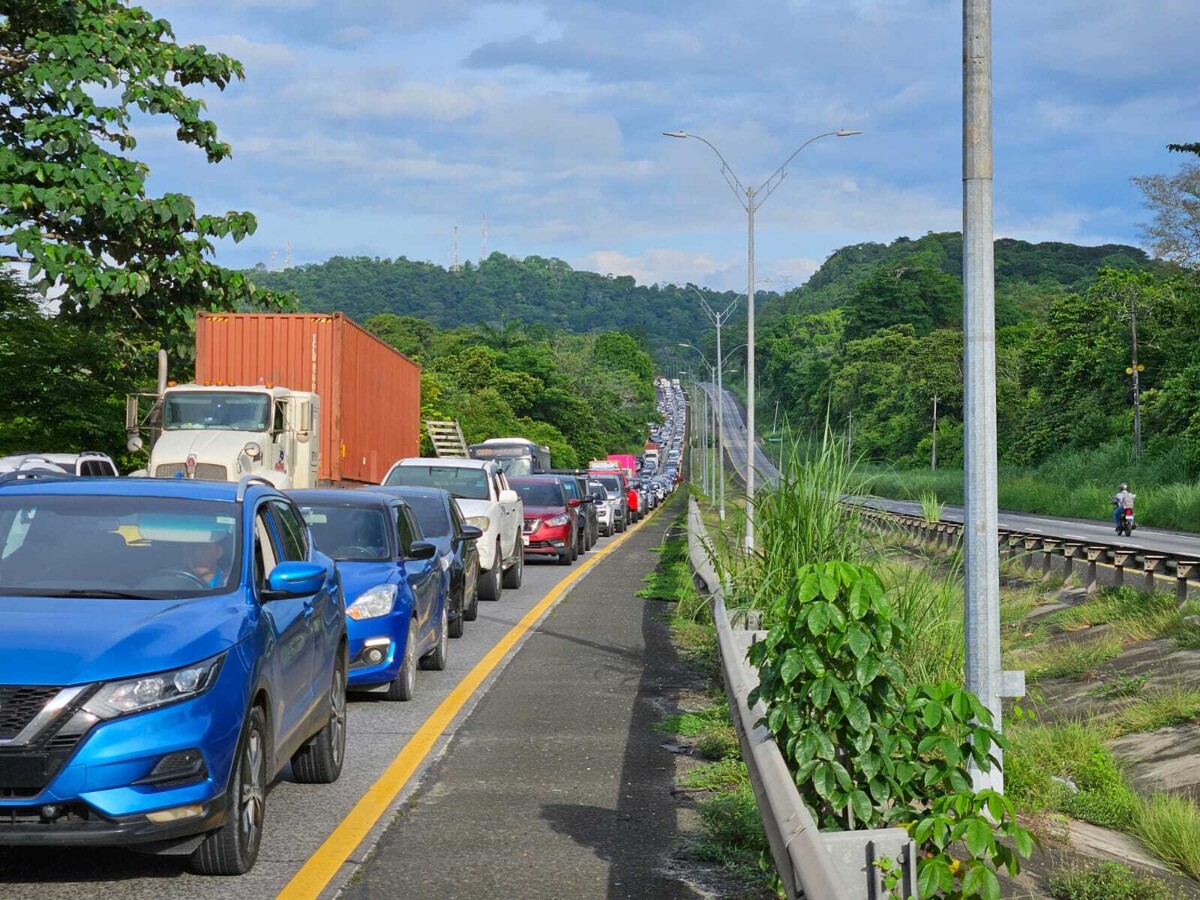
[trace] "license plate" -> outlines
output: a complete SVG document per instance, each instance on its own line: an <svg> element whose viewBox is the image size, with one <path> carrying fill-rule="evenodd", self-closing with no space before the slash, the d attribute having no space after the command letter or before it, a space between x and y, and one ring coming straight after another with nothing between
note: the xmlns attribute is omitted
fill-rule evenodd
<svg viewBox="0 0 1200 900"><path fill-rule="evenodd" d="M44 787L46 779L46 758L43 754L20 755L0 754L0 788L29 790Z"/></svg>

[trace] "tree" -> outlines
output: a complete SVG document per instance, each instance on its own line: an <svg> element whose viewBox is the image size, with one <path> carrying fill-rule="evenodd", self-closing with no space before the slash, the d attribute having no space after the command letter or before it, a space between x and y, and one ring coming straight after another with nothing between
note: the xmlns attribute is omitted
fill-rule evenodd
<svg viewBox="0 0 1200 900"><path fill-rule="evenodd" d="M200 46L176 44L170 24L120 0L24 0L4 4L0 24L0 207L0 259L26 264L41 288L62 286L61 309L73 322L129 338L189 340L190 316L197 309L227 310L269 299L239 272L225 270L211 261L214 240L229 237L238 242L256 229L250 212L199 215L191 198L175 192L152 198L145 190L149 167L127 156L137 145L130 123L135 113L173 119L178 141L198 147L212 164L229 157L232 148L218 139L216 125L203 115L204 102L188 94L186 88L207 84L222 89L244 73L240 62Z"/></svg>
<svg viewBox="0 0 1200 900"><path fill-rule="evenodd" d="M1143 226L1143 232L1157 256L1191 267L1200 266L1200 165L1188 163L1183 165L1175 175L1157 175L1134 177L1133 181L1143 192L1144 204L1153 214L1153 221Z"/></svg>
<svg viewBox="0 0 1200 900"><path fill-rule="evenodd" d="M1200 142L1193 142L1195 143L1171 144L1168 145L1168 150L1174 152L1192 153L1200 157Z"/></svg>

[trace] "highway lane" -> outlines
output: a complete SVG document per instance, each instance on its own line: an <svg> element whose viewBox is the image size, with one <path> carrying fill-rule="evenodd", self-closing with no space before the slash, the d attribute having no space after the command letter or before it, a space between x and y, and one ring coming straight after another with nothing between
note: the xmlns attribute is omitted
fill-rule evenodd
<svg viewBox="0 0 1200 900"><path fill-rule="evenodd" d="M400 750L471 669L556 586L618 537L604 540L571 568L531 561L525 568L525 585L519 590L506 590L498 603L481 602L478 620L468 623L464 638L451 641L448 668L442 672L420 671L415 700L404 704L371 697L352 699L349 710L347 758L341 779L333 785L300 785L291 781L289 768L270 791L262 849L254 871L238 878L204 878L186 872L179 858L145 856L115 849L0 848L0 900L23 900L35 895L41 900L85 900L119 894L122 900L207 900L234 896L246 900L275 897L384 772ZM426 768L438 757L446 742L513 655L509 654L440 737L435 748L390 807L394 812L417 786ZM326 895L347 882L392 816L384 815L334 878Z"/></svg>
<svg viewBox="0 0 1200 900"><path fill-rule="evenodd" d="M999 525L1001 529L1084 543L1127 546L1131 549L1164 554L1200 561L1200 535L1149 528L1137 528L1131 538L1118 537L1108 519L1092 521L1004 511L999 512ZM720 404L727 456L734 467L744 478L746 455L746 428L737 400L726 390L726 403ZM914 515L921 515L920 503L870 497L853 499L893 512ZM778 470L756 445L757 473L766 482L777 483ZM955 506L945 506L941 516L947 521L961 523L963 519L963 508ZM711 399L716 397L716 387L710 383L701 385Z"/></svg>

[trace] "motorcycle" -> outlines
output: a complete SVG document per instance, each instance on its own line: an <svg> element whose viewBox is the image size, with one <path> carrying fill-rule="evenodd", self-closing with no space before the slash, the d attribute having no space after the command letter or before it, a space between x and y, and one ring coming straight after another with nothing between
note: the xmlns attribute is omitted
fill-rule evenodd
<svg viewBox="0 0 1200 900"><path fill-rule="evenodd" d="M1136 526L1134 512L1132 508L1123 508L1120 511L1116 527L1116 533L1129 537Z"/></svg>

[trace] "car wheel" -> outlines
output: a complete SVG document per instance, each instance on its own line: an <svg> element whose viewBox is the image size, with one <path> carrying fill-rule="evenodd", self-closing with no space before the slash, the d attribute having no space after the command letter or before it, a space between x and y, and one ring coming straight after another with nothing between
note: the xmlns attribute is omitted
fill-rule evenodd
<svg viewBox="0 0 1200 900"><path fill-rule="evenodd" d="M503 587L510 589L519 589L523 582L524 554L524 546L522 544L517 546L517 560L514 564L503 576Z"/></svg>
<svg viewBox="0 0 1200 900"><path fill-rule="evenodd" d="M478 616L478 605L479 601L478 584L478 576L477 574L475 590L471 592L472 594L469 604L465 605L463 616L466 621L475 621Z"/></svg>
<svg viewBox="0 0 1200 900"><path fill-rule="evenodd" d="M445 604L443 604L439 623L437 644L434 649L421 658L420 663L422 669L438 671L444 671L447 665L448 653L448 635L449 629L448 614Z"/></svg>
<svg viewBox="0 0 1200 900"><path fill-rule="evenodd" d="M346 695L348 662L345 648L339 651L329 691L329 719L323 728L291 757L293 774L298 782L308 784L329 784L337 781L341 773L345 755L347 706Z"/></svg>
<svg viewBox="0 0 1200 900"><path fill-rule="evenodd" d="M255 706L251 710L244 728L228 790L228 817L224 825L206 836L190 857L189 868L200 875L227 876L244 874L254 866L260 846L265 816L269 738L265 715L261 707Z"/></svg>
<svg viewBox="0 0 1200 900"><path fill-rule="evenodd" d="M403 701L411 701L415 695L415 687L417 663L416 656L417 627L415 618L410 621L408 632L405 641L404 658L400 669L396 677L390 685L387 694L388 700Z"/></svg>
<svg viewBox="0 0 1200 900"><path fill-rule="evenodd" d="M463 637L465 627L464 604L464 596L466 587L464 574L463 584L456 607L456 614L453 618L449 620L448 627L449 637L457 639Z"/></svg>
<svg viewBox="0 0 1200 900"><path fill-rule="evenodd" d="M495 553L495 559L493 567L480 577L479 584L479 595L481 599L489 601L500 601L502 591L503 561L500 544L497 542Z"/></svg>
<svg viewBox="0 0 1200 900"><path fill-rule="evenodd" d="M572 562L578 559L580 551L577 538L573 536L570 548L570 557Z"/></svg>

